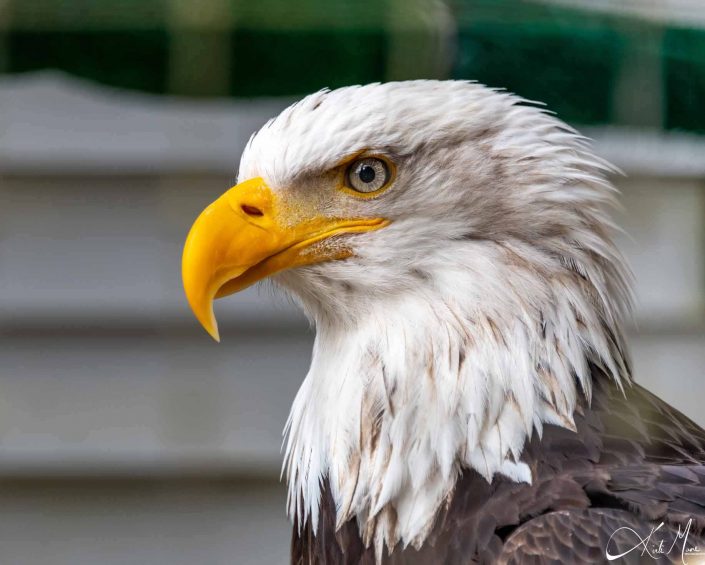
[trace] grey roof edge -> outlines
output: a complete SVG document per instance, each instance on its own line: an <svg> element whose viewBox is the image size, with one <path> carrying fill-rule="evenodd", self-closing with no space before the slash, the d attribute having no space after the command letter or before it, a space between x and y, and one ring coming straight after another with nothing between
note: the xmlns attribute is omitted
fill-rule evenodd
<svg viewBox="0 0 705 565"><path fill-rule="evenodd" d="M54 71L0 76L0 173L20 175L76 174L95 175L151 175L193 172L232 174L236 171L238 158L251 134L291 102L291 98L247 99L214 99L202 100L153 95L120 90L95 84ZM705 177L705 138L691 133L654 131L611 126L579 128L594 141L596 152L629 174L686 177Z"/></svg>

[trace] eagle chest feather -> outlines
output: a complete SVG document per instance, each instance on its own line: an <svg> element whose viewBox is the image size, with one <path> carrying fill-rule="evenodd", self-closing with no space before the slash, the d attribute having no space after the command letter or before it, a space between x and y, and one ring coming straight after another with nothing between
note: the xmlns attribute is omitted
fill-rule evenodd
<svg viewBox="0 0 705 565"><path fill-rule="evenodd" d="M625 395L603 375L596 375L592 406L581 405L576 412L576 432L553 425L544 426L542 438L533 437L521 457L529 465L536 480L530 485L496 477L490 483L474 470L463 470L447 505L438 512L433 529L420 549L398 547L382 556L381 563L417 565L487 563L542 563L604 563L608 542L611 554L625 553L639 542L633 535L612 535L626 526L644 536L663 521L659 536L669 547L692 518L688 545L705 547L702 536L705 526L705 431L638 385L628 387ZM366 548L360 537L358 525L352 519L336 531L334 504L327 487L322 497L320 522L314 536L309 522L300 531L295 526L292 542L292 564L378 564L373 546ZM646 558L640 551L631 551L619 563L643 563Z"/></svg>

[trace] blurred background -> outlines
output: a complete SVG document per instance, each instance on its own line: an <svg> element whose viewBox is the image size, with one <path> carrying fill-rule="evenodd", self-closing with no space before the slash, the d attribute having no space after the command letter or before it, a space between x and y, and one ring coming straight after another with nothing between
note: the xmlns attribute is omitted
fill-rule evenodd
<svg viewBox="0 0 705 565"><path fill-rule="evenodd" d="M630 339L638 380L705 426L705 4L700 0L357 0L0 0L0 564L265 564L287 562L290 527L284 515L284 488L279 481L281 433L291 401L307 369L313 335L302 318L285 300L257 287L218 304L224 343L215 345L190 315L180 285L180 252L189 225L204 206L234 183L240 153L250 133L300 95L325 87L394 79L433 78L475 79L541 102L595 139L596 151L628 173L613 180L624 193L620 221L629 235L619 240L636 274L638 305Z"/></svg>

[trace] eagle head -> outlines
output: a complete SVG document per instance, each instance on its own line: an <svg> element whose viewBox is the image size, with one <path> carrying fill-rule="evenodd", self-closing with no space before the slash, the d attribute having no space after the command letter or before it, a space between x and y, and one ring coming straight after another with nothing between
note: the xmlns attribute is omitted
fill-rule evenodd
<svg viewBox="0 0 705 565"><path fill-rule="evenodd" d="M616 192L605 176L614 169L592 153L588 140L544 110L516 96L471 82L425 80L349 87L315 93L288 108L252 136L241 158L238 183L202 212L188 236L183 255L183 280L190 306L206 329L218 339L212 301L269 277L294 296L318 328L312 365L291 410L285 463L290 487L289 509L300 521L317 520L321 480L329 481L339 522L356 516L365 540L392 547L398 542L419 544L462 467L472 467L489 479L498 472L518 481L531 481L531 471L518 460L524 442L546 422L571 427L578 395L591 396L590 367L597 365L618 382L628 382L629 372L622 337L622 320L629 306L628 275L612 240L614 229L607 212Z"/></svg>

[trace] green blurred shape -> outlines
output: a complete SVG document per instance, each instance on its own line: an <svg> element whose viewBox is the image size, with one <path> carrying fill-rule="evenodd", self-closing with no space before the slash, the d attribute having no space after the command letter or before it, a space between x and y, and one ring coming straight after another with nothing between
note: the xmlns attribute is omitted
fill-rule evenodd
<svg viewBox="0 0 705 565"><path fill-rule="evenodd" d="M384 79L386 58L385 35L381 30L353 30L349 29L327 30L323 29L291 31L239 29L233 32L232 51L231 93L236 96L285 95L308 93L324 87L334 88L345 85L380 81Z"/></svg>
<svg viewBox="0 0 705 565"><path fill-rule="evenodd" d="M9 6L9 18L14 28L20 30L45 31L57 31L144 30L158 28L163 25L171 0L4 0Z"/></svg>
<svg viewBox="0 0 705 565"><path fill-rule="evenodd" d="M663 43L664 63L664 77L666 96L666 127L670 129L683 129L705 133L705 30L687 29L670 29L665 32Z"/></svg>
<svg viewBox="0 0 705 565"><path fill-rule="evenodd" d="M45 31L11 30L7 39L9 54L8 71L13 72L23 72L48 68L59 69L80 77L91 79L114 86L157 93L165 93L168 58L168 34L162 30L133 30L69 31L59 32Z"/></svg>
<svg viewBox="0 0 705 565"><path fill-rule="evenodd" d="M452 77L471 79L496 87L504 88L525 98L543 102L565 120L585 124L605 123L611 121L612 94L624 46L624 38L613 28L592 23L576 17L568 18L564 15L560 18L528 19L522 23L486 20L465 23L459 30L457 59Z"/></svg>
<svg viewBox="0 0 705 565"><path fill-rule="evenodd" d="M170 56L168 76L169 80L167 87L168 92L176 95L198 97L228 96L230 87L231 45L231 31L205 31L198 29L181 29L170 35Z"/></svg>
<svg viewBox="0 0 705 565"><path fill-rule="evenodd" d="M387 27L388 11L391 0L230 0L232 21L244 29L282 31L296 30L304 32L320 31L378 31Z"/></svg>

